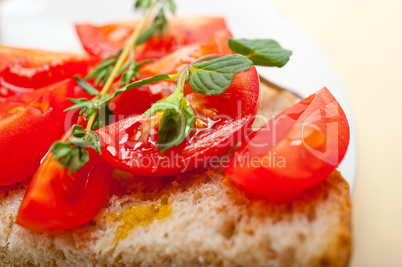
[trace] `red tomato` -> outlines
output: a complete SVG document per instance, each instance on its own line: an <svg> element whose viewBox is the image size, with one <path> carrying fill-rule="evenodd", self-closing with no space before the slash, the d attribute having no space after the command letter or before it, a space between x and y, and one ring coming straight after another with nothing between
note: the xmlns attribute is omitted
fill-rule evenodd
<svg viewBox="0 0 402 267"><path fill-rule="evenodd" d="M241 146L231 158L230 165L225 171L226 175L247 192L265 197L270 200L281 201L289 199L321 182L326 179L342 160L346 152L349 142L349 126L344 112L329 90L324 88L315 94L307 98L280 114L270 121L258 131L250 134L248 141Z"/></svg>
<svg viewBox="0 0 402 267"><path fill-rule="evenodd" d="M219 55L227 55L232 53L228 46L228 40L230 36L227 31L221 31L215 33L211 38L207 44L191 44L183 47L167 55L155 62L148 64L141 68L141 78L145 78L160 74L172 74L177 73L184 67L200 57L212 54ZM113 99L110 104L117 121L132 116L138 115L144 112L151 107L153 103L169 95L175 90L176 86L174 82L168 81L164 81L152 84L129 90ZM133 106L133 99L141 100L136 102ZM119 87L114 88L118 89Z"/></svg>
<svg viewBox="0 0 402 267"><path fill-rule="evenodd" d="M204 167L209 162L224 154L232 147L244 139L255 117L259 93L259 80L256 70L253 66L250 70L237 74L230 88L224 93L218 96L208 96L194 92L187 83L185 90L185 97L191 104L196 114L195 130L179 146L171 148L162 155L157 146L159 124L163 114L157 113L149 118L142 115L126 119L97 130L102 143L102 158L115 167L136 174L144 176L168 176Z"/></svg>
<svg viewBox="0 0 402 267"><path fill-rule="evenodd" d="M86 74L88 67L96 62L87 56L64 53L59 53L46 51L26 49L0 46L0 101L4 101L4 99L12 95L25 93L71 77L75 74Z"/></svg>
<svg viewBox="0 0 402 267"><path fill-rule="evenodd" d="M65 98L74 96L74 83L70 80L63 81L35 91L19 96L15 96L7 99L5 103L0 104L0 185L9 185L27 178L34 174L39 165L40 161L54 141L61 137L65 129L65 119L67 115L71 115L71 113L64 113L63 110L69 105Z"/></svg>
<svg viewBox="0 0 402 267"><path fill-rule="evenodd" d="M161 37L155 36L139 47L136 52L136 61L152 58L160 58L169 53L188 44L199 42L208 42L216 31L224 30L229 34L224 18L215 18L209 17L207 18L173 18L169 20L169 28L166 34ZM134 29L132 25L136 23L132 21L131 22L111 24L103 26L95 26L88 24L80 24L76 25L76 30L82 44L86 51L92 55L102 58L106 57L122 48L132 33Z"/></svg>
<svg viewBox="0 0 402 267"><path fill-rule="evenodd" d="M83 166L80 170L69 175L67 169L63 169L58 161L53 161L53 154L49 153L32 179L23 199L18 212L16 223L31 230L45 232L71 230L86 223L96 216L102 207L107 198L110 189L112 173L112 169L109 165L105 164L93 150L88 150L90 154L90 161Z"/></svg>

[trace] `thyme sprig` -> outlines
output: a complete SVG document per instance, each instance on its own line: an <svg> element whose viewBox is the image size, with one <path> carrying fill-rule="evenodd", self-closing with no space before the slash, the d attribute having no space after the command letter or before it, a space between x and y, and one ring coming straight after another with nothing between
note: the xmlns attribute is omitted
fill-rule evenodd
<svg viewBox="0 0 402 267"><path fill-rule="evenodd" d="M110 95L109 91L116 77L121 75L122 79L122 83L127 83L139 75L139 68L150 61L135 62L135 46L139 43L138 39L143 42L152 37L155 32L162 32L166 26L166 21L164 13L164 5L170 4L170 0L137 0L135 5L142 8L145 12L143 19L139 22L124 48L111 55L103 61L86 77L86 81L76 76L76 80L79 86L90 95L94 96L91 100L83 99L68 99L75 104L73 107L81 109L80 114L87 118L87 124L86 129L79 125L74 125L70 132L69 140L65 142L58 141L54 143L50 150L54 153L54 160L60 161L62 168L68 168L70 173L78 170L89 161L89 154L84 148L90 148L101 154L99 138L94 131L98 127L103 126L109 122L100 119L99 112L103 107L107 114L110 110L107 105L116 94ZM145 28L152 15L153 11L159 4L161 8L155 17L151 26L151 30ZM100 92L87 82L87 81L94 79L95 86L103 86Z"/></svg>

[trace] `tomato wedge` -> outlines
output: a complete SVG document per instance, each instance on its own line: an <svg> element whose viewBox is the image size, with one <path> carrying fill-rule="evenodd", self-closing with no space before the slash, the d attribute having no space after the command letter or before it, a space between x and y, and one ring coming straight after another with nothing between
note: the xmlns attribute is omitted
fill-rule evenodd
<svg viewBox="0 0 402 267"><path fill-rule="evenodd" d="M81 168L78 172L73 172L70 176L67 169L63 169L58 161L53 161L54 154L49 153L32 179L23 199L17 215L16 223L31 230L45 232L61 231L70 230L80 226L86 223L92 219L98 214L107 198L110 190L112 173L113 169L109 165L105 164L93 150L87 150L90 154L90 161Z"/></svg>
<svg viewBox="0 0 402 267"><path fill-rule="evenodd" d="M228 46L228 39L232 36L225 31L218 31L220 32L215 32L207 44L195 44L187 45L163 57L158 61L148 64L141 68L141 79L160 74L172 74L177 73L184 67L200 57L212 54L219 55L228 55L232 53ZM132 89L118 96L112 100L110 104L116 120L120 120L143 113L157 101L169 95L175 90L176 86L174 82L168 81L163 81L153 84L142 86L138 88ZM134 99L136 100L134 106L133 103ZM117 85L115 88L118 89Z"/></svg>
<svg viewBox="0 0 402 267"><path fill-rule="evenodd" d="M65 130L65 120L66 116L72 117L70 113L62 112L70 103L65 99L68 97L74 97L75 83L69 79L29 93L19 96L15 96L7 99L5 103L0 104L0 179L0 185L9 185L27 178L33 175L38 167L41 159L46 153L53 142L61 137Z"/></svg>
<svg viewBox="0 0 402 267"><path fill-rule="evenodd" d="M230 88L224 93L218 96L208 96L194 92L188 83L185 88L185 97L191 104L196 114L195 130L179 146L170 148L162 155L156 145L158 134L159 124L163 114L159 112L148 118L143 115L125 119L97 130L102 144L102 158L115 167L125 171L144 176L165 176L177 174L199 168L205 167L207 163L226 153L229 149L245 138L256 115L259 92L259 79L256 70L253 66L250 70L237 74L234 79Z"/></svg>
<svg viewBox="0 0 402 267"><path fill-rule="evenodd" d="M264 197L270 200L277 201L289 200L309 188L325 180L343 159L348 147L350 135L348 122L344 112L329 90L324 88L314 94L306 98L277 116L269 122L258 131L251 134L248 139L235 153L231 158L230 165L224 172L227 176L247 192Z"/></svg>
<svg viewBox="0 0 402 267"><path fill-rule="evenodd" d="M173 18L169 20L169 28L166 34L161 37L156 36L152 38L139 47L136 52L136 61L152 58L160 58L188 44L199 42L208 42L216 31L223 30L230 34L225 22L224 18L216 17L201 17L199 18ZM79 37L84 48L89 54L102 58L106 57L122 48L133 31L135 22L131 22L111 24L100 26L96 26L89 24L80 24L76 25L76 30Z"/></svg>
<svg viewBox="0 0 402 267"><path fill-rule="evenodd" d="M0 46L0 103L6 98L15 95L23 94L65 79L73 77L74 74L86 74L89 66L94 64L95 60L85 55L79 55L67 53L61 53L46 51Z"/></svg>

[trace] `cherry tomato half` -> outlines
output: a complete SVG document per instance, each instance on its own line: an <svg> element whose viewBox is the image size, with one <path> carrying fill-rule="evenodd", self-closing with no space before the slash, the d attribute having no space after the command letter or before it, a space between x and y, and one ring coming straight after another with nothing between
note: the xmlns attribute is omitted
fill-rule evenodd
<svg viewBox="0 0 402 267"><path fill-rule="evenodd" d="M0 103L6 98L15 95L20 95L65 79L73 77L74 74L86 74L89 66L95 63L94 60L85 55L78 55L67 53L61 53L46 51L0 46Z"/></svg>
<svg viewBox="0 0 402 267"><path fill-rule="evenodd" d="M234 79L230 88L224 93L218 96L208 96L194 92L188 83L185 88L185 97L191 104L196 113L195 130L179 146L170 148L162 155L157 146L159 124L163 114L159 112L148 118L143 115L126 119L97 130L102 143L102 158L115 167L132 173L144 176L165 176L177 174L199 168L205 167L207 163L224 154L232 147L245 138L256 115L259 92L259 80L256 70L253 66L250 70L237 74Z"/></svg>
<svg viewBox="0 0 402 267"><path fill-rule="evenodd" d="M136 51L136 60L140 61L144 59L155 58L160 58L186 45L197 42L208 42L215 32L220 30L224 30L230 33L223 18L206 17L204 18L173 18L169 20L169 27L166 33L161 36L155 36L148 41L138 47ZM89 54L102 58L106 57L122 48L132 33L134 29L133 25L135 22L110 24L103 26L96 26L88 24L80 24L76 25L76 30L79 37L84 48Z"/></svg>
<svg viewBox="0 0 402 267"><path fill-rule="evenodd" d="M208 43L204 44L191 44L183 47L177 50L155 62L148 64L141 68L141 79L160 74L172 74L177 73L184 67L200 57L212 54L219 55L227 55L232 53L228 46L228 42L230 35L225 31L219 31L212 36ZM144 112L152 106L157 101L169 95L175 90L176 86L174 82L170 81L162 81L160 82L132 89L118 96L111 101L110 106L115 116L116 121L127 118L131 116L138 115ZM115 89L119 88L117 85Z"/></svg>
<svg viewBox="0 0 402 267"><path fill-rule="evenodd" d="M53 161L54 154L49 153L33 177L25 194L18 212L16 223L31 230L44 232L63 231L73 229L86 223L95 217L101 209L108 196L111 184L112 173L113 169L107 164L105 164L93 150L87 150L90 154L90 161L83 166L79 171L68 174L68 169L63 169L58 161Z"/></svg>
<svg viewBox="0 0 402 267"><path fill-rule="evenodd" d="M69 79L29 93L19 96L15 96L7 99L5 103L0 104L0 185L7 185L12 184L27 178L33 175L38 167L40 161L46 153L53 142L61 137L65 131L65 118L71 114L62 111L70 105L66 98L69 97L74 97L75 82Z"/></svg>
<svg viewBox="0 0 402 267"><path fill-rule="evenodd" d="M326 179L342 160L348 147L350 134L348 122L343 110L328 89L324 88L315 94L311 95L280 114L270 121L258 131L251 134L248 139L232 156L229 167L225 171L226 175L247 192L265 197L270 200L279 201L291 199L298 194Z"/></svg>

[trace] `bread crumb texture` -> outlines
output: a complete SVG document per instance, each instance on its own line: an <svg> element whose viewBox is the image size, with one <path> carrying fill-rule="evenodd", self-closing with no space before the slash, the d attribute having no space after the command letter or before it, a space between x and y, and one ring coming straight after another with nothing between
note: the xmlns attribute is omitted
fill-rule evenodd
<svg viewBox="0 0 402 267"><path fill-rule="evenodd" d="M19 206L26 188L26 182L10 188L0 189L0 266L275 266L279 267L294 266L347 266L351 249L351 207L348 185L337 170L325 181L291 202L279 204L271 204L259 199L250 199L224 176L221 169L210 168L173 177L157 178L146 178L129 175L115 175L111 193L102 210L92 221L73 231L53 233L38 233L27 230L14 223Z"/></svg>

